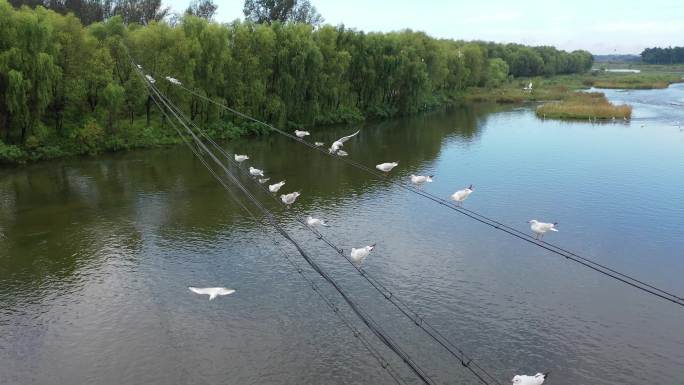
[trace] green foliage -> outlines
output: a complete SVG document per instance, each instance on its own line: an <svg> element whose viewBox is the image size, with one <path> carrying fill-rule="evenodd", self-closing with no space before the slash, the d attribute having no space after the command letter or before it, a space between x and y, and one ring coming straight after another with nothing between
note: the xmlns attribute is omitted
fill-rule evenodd
<svg viewBox="0 0 684 385"><path fill-rule="evenodd" d="M498 87L502 85L508 78L509 68L508 64L502 59L498 58L494 58L489 60L488 66L489 70L487 78L487 85L490 87Z"/></svg>
<svg viewBox="0 0 684 385"><path fill-rule="evenodd" d="M23 163L26 159L26 155L24 151L15 145L8 145L0 140L0 164L4 163L8 164Z"/></svg>
<svg viewBox="0 0 684 385"><path fill-rule="evenodd" d="M98 153L101 149L104 142L105 136L104 131L95 120L90 120L82 127L74 132L72 138L78 153L93 155Z"/></svg>

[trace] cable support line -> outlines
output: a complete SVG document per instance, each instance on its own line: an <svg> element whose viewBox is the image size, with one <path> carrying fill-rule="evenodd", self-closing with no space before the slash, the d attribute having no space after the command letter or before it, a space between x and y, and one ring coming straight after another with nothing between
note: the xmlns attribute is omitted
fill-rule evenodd
<svg viewBox="0 0 684 385"><path fill-rule="evenodd" d="M404 315L420 328L431 338L445 349L484 384L490 383L483 378L483 374L496 384L502 385L497 379L469 357L463 351L431 325L405 302L393 295L392 291L385 286L376 278L371 274L355 263L344 253L343 249L335 245L332 241L316 230L307 225L302 218L295 216L296 222L306 229L312 232L315 236L337 252L341 256L376 290L381 294ZM193 121L188 122L222 154L244 175L263 191L278 204L285 206L283 202L279 201L275 196L271 194L265 186L255 182L237 162L217 143L210 137L198 126ZM169 104L178 110L178 107L169 100Z"/></svg>
<svg viewBox="0 0 684 385"><path fill-rule="evenodd" d="M378 179L389 183L404 190L414 193L455 211L485 225L501 231L526 242L580 264L590 269L647 293L684 307L684 298L609 267L556 245L542 240L538 240L529 234L512 227L492 218L458 205L443 198L409 185L388 179L386 176L369 167L345 157L341 157L298 137L267 123L252 117L201 94L180 84L176 84L176 86L194 95L218 106L242 118L264 126L276 132L300 143L318 152L339 160L351 166L371 174Z"/></svg>
<svg viewBox="0 0 684 385"><path fill-rule="evenodd" d="M270 233L268 236L287 261L291 264L300 275L342 322L345 326L351 330L353 334L380 365L392 378L398 384L407 384L390 364L359 329L354 326L352 322L341 313L335 303L322 293L312 278L308 277L304 271L288 254L278 243ZM227 190L233 201L239 205L243 210L247 212L253 221L258 225L267 225L259 221L256 215L239 200L222 179L206 162L197 150L182 134L173 121L169 117L165 110L160 106L155 97L152 98L154 102L170 123L191 151L202 163L210 172L219 183Z"/></svg>
<svg viewBox="0 0 684 385"><path fill-rule="evenodd" d="M361 320L383 343L400 357L414 373L414 374L426 384L434 384L434 382L426 372L416 364L414 360L395 342L383 331L381 327L352 300L333 278L324 271L318 265L299 244L275 219L272 213L259 202L249 191L230 171L206 146L177 114L173 109L168 106L156 87L148 80L148 88L153 91L162 102L183 126L193 139L200 149L212 159L225 173L236 187L238 187L253 204L260 209L272 227L294 246L300 254L311 267L315 271L328 282L340 295ZM131 58L131 64L135 64Z"/></svg>

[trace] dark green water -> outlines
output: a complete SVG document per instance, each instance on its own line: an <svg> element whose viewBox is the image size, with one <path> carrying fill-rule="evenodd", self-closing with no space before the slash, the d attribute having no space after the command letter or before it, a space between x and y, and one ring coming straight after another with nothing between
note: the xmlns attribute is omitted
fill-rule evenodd
<svg viewBox="0 0 684 385"><path fill-rule="evenodd" d="M261 229L248 219L185 147L177 147L81 159L68 159L0 172L0 384L387 384L391 380L278 252ZM684 310L484 226L278 136L224 143L227 151L250 154L249 165L265 169L273 181L285 179L284 193L300 189L303 194L291 210L284 210L261 196L322 266L332 274L439 383L457 384L477 382L363 281L351 267L292 221L294 215L314 214L332 225L323 231L345 249L377 242L377 247L364 266L505 384L515 373L552 370L548 384L681 384L684 379ZM344 146L354 160L371 166L386 161L400 161L391 178L402 181L411 173L435 174L435 182L424 188L444 198L472 182L476 190L465 206L526 231L529 218L559 222L560 232L548 235L551 241L681 295L684 291L684 133L672 124L684 115L674 103L684 103L684 87L677 85L667 90L609 92L609 98L635 104L635 119L629 123L595 125L537 120L531 108L475 107L363 126L360 136ZM237 293L210 302L187 291L188 285L235 287ZM312 140L328 142L357 127L312 130ZM390 362L412 383L417 383L394 357Z"/></svg>

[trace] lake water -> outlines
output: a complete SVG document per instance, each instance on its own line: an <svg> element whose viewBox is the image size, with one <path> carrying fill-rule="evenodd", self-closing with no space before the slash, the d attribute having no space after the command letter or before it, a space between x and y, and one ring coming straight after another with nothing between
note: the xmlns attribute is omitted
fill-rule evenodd
<svg viewBox="0 0 684 385"><path fill-rule="evenodd" d="M185 147L46 162L0 172L0 384L385 384L392 380L276 250L264 230L249 220ZM292 209L286 211L259 195L328 272L441 384L476 384L476 380L371 288L346 262L293 222L293 215L315 214L332 225L322 231L345 249L378 242L365 267L504 384L515 374L551 370L547 384L635 385L684 383L684 309L644 293L492 229L278 136L224 143L227 150L251 155L250 165L265 169L274 180L286 179L285 192L301 189L303 194ZM411 173L436 175L425 189L443 198L471 183L476 187L465 206L528 232L529 219L559 222L559 232L547 235L548 240L677 294L684 295L684 134L673 122L684 121L684 111L672 103L684 103L684 83L663 90L627 91L604 90L612 100L634 104L633 121L603 124L538 120L530 107L475 106L363 126L360 135L345 146L352 159L367 165L399 160L390 178L403 182ZM187 291L190 286L231 286L237 293L211 301ZM328 142L358 127L312 129L312 140ZM418 383L399 361L373 340L409 383ZM321 282L324 292L340 303L340 299ZM343 314L354 316L341 304Z"/></svg>

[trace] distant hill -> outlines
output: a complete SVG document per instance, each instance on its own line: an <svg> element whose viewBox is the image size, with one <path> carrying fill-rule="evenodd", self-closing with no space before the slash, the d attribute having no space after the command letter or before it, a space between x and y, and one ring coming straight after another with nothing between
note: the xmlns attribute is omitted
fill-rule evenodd
<svg viewBox="0 0 684 385"><path fill-rule="evenodd" d="M642 58L638 55L615 55L610 54L606 55L594 55L594 63L607 62L640 62Z"/></svg>

